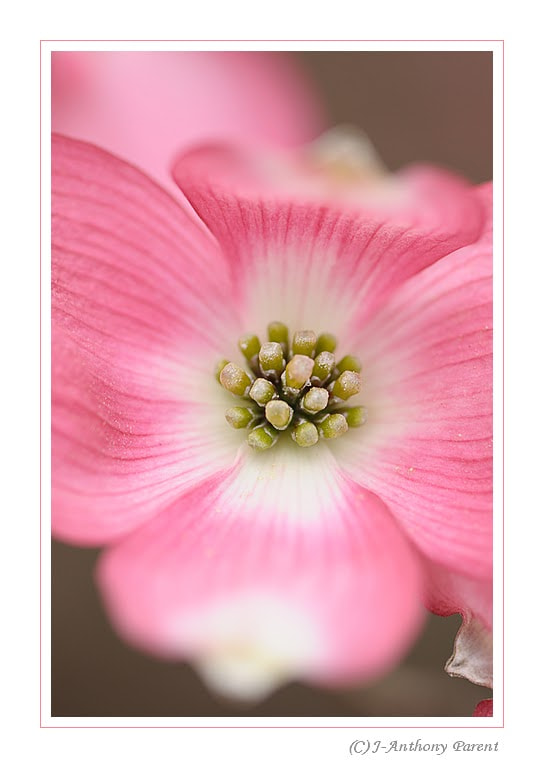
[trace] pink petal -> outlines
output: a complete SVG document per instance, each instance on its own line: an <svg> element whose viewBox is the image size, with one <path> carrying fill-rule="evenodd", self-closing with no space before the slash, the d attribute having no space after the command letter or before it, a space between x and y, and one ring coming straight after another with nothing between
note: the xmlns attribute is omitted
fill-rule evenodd
<svg viewBox="0 0 544 768"><path fill-rule="evenodd" d="M321 127L322 121L319 108L301 72L287 54L261 52L58 52L52 52L52 126L54 131L97 144L132 162L174 190L169 170L175 154L194 143L210 140L229 140L249 144L267 144L290 145L310 140Z"/></svg>
<svg viewBox="0 0 544 768"><path fill-rule="evenodd" d="M140 647L173 658L192 657L212 682L232 694L258 693L291 676L334 684L356 677L364 679L378 675L400 658L421 622L418 562L381 501L340 476L325 445L316 447L313 457L279 443L273 463L253 454L246 454L234 473L188 494L104 555L99 567L99 579L112 619L123 636ZM233 664L240 648L244 649L245 668Z"/></svg>
<svg viewBox="0 0 544 768"><path fill-rule="evenodd" d="M212 238L198 228L169 196L134 168L89 145L58 137L53 142L52 254L53 378L53 528L59 536L81 543L103 543L138 525L186 489L232 463L234 453L229 430L221 429L225 405L216 394L220 389L211 374L218 357L232 346L235 310L222 301L228 286L227 268Z"/></svg>
<svg viewBox="0 0 544 768"><path fill-rule="evenodd" d="M491 219L489 215L489 228L478 242L444 258L407 282L371 321L363 326L364 309L353 323L359 326L359 347L354 350L363 360L364 381L362 396L370 411L366 427L338 441L334 448L338 460L354 479L381 497L429 559L476 580L490 580L492 556L492 292ZM486 187L481 193L491 206L491 187Z"/></svg>
<svg viewBox="0 0 544 768"><path fill-rule="evenodd" d="M485 699L478 703L473 713L473 716L478 717L493 717L493 699Z"/></svg>
<svg viewBox="0 0 544 768"><path fill-rule="evenodd" d="M476 239L483 225L483 207L473 191L458 182L449 191L445 183L433 209L414 224L413 215L392 216L384 210L342 212L337 206L310 204L305 197L279 195L260 182L248 182L245 173L247 159L244 154L220 149L202 149L182 158L173 172L181 188L217 238L229 261L234 282L236 304L244 309L244 320L265 326L273 318L302 327L312 327L337 333L344 342L356 316L360 327L392 291L414 274L459 247Z"/></svg>
<svg viewBox="0 0 544 768"><path fill-rule="evenodd" d="M480 230L482 221L482 211L470 185L462 178L442 169L429 166L413 166L394 174L385 172L378 178L372 177L361 182L331 182L327 170L311 169L307 159L313 144L290 151L270 150L266 154L218 146L203 146L181 156L174 168L174 177L198 211L206 203L201 201L211 192L218 198L238 198L246 204L253 199L295 202L306 205L331 207L364 218L388 219L402 227L416 229L438 238L443 233L448 236L457 235L457 246L471 242Z"/></svg>
<svg viewBox="0 0 544 768"><path fill-rule="evenodd" d="M474 616L487 628L491 631L493 623L493 584L491 579L478 580L445 568L429 561L426 565L427 603L429 610L441 616L448 616L459 612L465 619Z"/></svg>

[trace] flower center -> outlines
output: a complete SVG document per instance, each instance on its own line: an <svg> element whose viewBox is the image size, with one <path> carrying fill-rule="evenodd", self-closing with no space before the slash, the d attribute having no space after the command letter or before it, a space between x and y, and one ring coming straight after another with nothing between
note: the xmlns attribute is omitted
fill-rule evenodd
<svg viewBox="0 0 544 768"><path fill-rule="evenodd" d="M335 358L336 338L328 332L318 336L311 330L295 331L290 342L288 327L280 322L271 322L268 327L268 341L262 344L256 335L246 334L239 339L238 345L246 360L247 371L234 363L222 360L217 367L216 376L222 386L239 399L239 403L226 411L226 420L232 428L249 430L247 441L252 448L261 452L274 446L282 432L288 432L297 445L308 448L322 439L335 439L351 429L361 426L366 420L366 410L362 405L347 407L347 400L361 390L360 361L352 355L346 355L337 362Z"/></svg>

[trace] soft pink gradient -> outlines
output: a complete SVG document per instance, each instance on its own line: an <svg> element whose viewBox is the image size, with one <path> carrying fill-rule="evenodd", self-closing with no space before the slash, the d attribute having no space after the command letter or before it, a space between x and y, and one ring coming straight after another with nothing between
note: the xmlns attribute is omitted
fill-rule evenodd
<svg viewBox="0 0 544 768"><path fill-rule="evenodd" d="M324 126L324 118L309 85L289 54L270 52L173 52L57 51L52 53L52 130L96 144L133 163L179 195L171 177L170 168L176 154L196 143L211 140L231 141L248 146L290 146L305 142L316 136Z"/></svg>
<svg viewBox="0 0 544 768"><path fill-rule="evenodd" d="M156 654L224 663L225 654L254 658L238 634L241 621L221 623L221 646L193 625L217 627L217 616L244 614L242 624L260 622L259 598L286 605L296 619L265 627L259 636L259 665L278 679L297 677L331 684L374 677L398 661L421 623L428 578L427 560L463 577L491 578L490 430L491 385L489 189L474 190L458 180L435 174L443 194L431 212L349 209L268 195L264 185L257 197L229 182L202 150L177 165L176 178L212 234L198 227L177 204L142 173L95 147L59 137L53 143L53 324L55 344L53 423L53 528L62 539L82 544L111 544L100 563L99 580L112 619L124 637ZM268 454L254 455L239 435L225 425L223 413L230 401L213 377L214 362L221 357L237 359L236 338L247 330L262 334L273 319L337 334L345 351L360 354L364 367L363 401L369 408L369 424L337 441L304 450L283 442Z"/></svg>

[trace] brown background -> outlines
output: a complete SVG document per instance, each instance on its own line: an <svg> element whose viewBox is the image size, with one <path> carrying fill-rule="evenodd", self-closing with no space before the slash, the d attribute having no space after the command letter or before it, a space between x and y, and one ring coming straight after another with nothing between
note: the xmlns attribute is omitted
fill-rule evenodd
<svg viewBox="0 0 544 768"><path fill-rule="evenodd" d="M403 664L379 682L367 687L340 691L321 690L297 684L288 685L257 706L249 707L215 698L203 686L188 665L166 663L144 655L124 645L114 634L105 617L94 586L93 571L98 552L52 543L52 715L61 716L468 716L479 700L490 693L463 680L451 679L441 670L450 653L460 617L444 619L431 616L422 637ZM295 54L327 106L333 123L350 123L365 129L390 170L417 161L437 163L459 172L476 183L492 178L492 53L480 52L311 52Z"/></svg>

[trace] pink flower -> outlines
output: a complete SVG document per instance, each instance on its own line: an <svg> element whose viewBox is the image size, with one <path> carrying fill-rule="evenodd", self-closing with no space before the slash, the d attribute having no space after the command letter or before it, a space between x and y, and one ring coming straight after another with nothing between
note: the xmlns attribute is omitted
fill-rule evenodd
<svg viewBox="0 0 544 768"><path fill-rule="evenodd" d="M387 171L365 134L351 127L340 127L331 130L312 143L295 151L269 151L265 156L247 152L237 154L234 167L232 153L220 148L206 150L206 164L211 162L210 183L215 187L220 179L243 197L261 195L264 187L276 200L304 202L309 205L324 204L354 215L386 217L399 225L410 228L422 223L422 218L438 218L442 225L453 230L462 223L455 217L466 215L463 206L452 206L450 202L458 194L462 200L466 193L466 183L451 174L426 166L413 166L395 174ZM465 678L478 685L493 688L492 575L490 569L482 578L430 559L424 559L425 577L425 603L429 610L444 617L460 612L463 621L445 669L451 676Z"/></svg>
<svg viewBox="0 0 544 768"><path fill-rule="evenodd" d="M308 141L323 128L323 120L316 99L289 54L262 52L173 52L57 51L52 53L52 128L56 132L94 143L136 164L180 197L169 171L176 153L202 141L230 141L247 145L289 146Z"/></svg>
<svg viewBox="0 0 544 768"><path fill-rule="evenodd" d="M373 678L398 661L421 625L431 566L460 580L491 580L491 186L475 189L446 174L428 172L426 188L436 191L429 206L409 196L393 206L369 200L347 207L298 195L293 199L256 181L244 155L218 150L200 150L180 160L175 178L210 231L196 225L165 192L134 168L91 146L58 137L53 142L53 526L58 537L79 544L107 546L97 575L112 620L125 639L167 658L192 658L210 683L237 695L259 695L291 676L329 684ZM251 399L239 367L223 368L220 385L213 374L219 360L244 361L236 341L247 332L265 341L269 322L284 322L291 332L310 329L337 337L339 357L356 354L362 361L362 384L352 360L345 380L301 370L315 353L315 340L299 338L301 361L289 380L266 374L288 403L272 416ZM292 390L312 374L314 389L325 390L335 418L323 422ZM267 429L252 439L244 429L231 429L224 416L237 405L258 409L252 435L266 412ZM272 370L279 343L271 345L255 374ZM300 421L312 435L289 435ZM255 451L253 446L278 440L269 450ZM242 401L230 393L241 384Z"/></svg>

